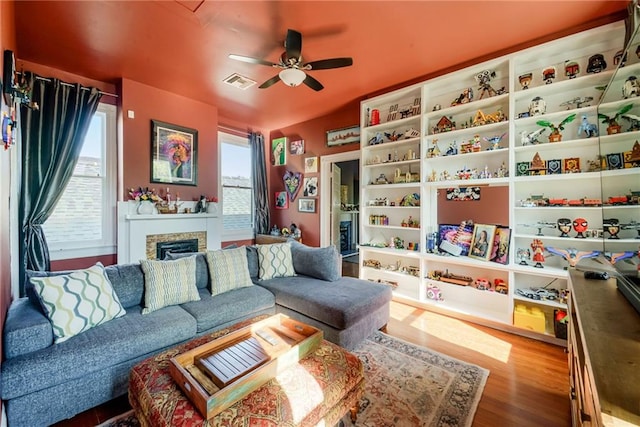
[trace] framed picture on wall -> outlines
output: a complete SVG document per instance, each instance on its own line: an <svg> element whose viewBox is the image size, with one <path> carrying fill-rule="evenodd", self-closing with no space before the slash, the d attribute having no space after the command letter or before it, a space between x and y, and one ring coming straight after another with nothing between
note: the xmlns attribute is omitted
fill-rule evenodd
<svg viewBox="0 0 640 427"><path fill-rule="evenodd" d="M287 149L286 151L287 143L287 137L282 137L280 138L276 138L272 140L272 165L277 166L286 165L286 159Z"/></svg>
<svg viewBox="0 0 640 427"><path fill-rule="evenodd" d="M354 143L360 141L360 129L359 125L352 126L340 129L327 131L327 146L336 146L346 144Z"/></svg>
<svg viewBox="0 0 640 427"><path fill-rule="evenodd" d="M303 193L303 197L318 197L318 176L304 178Z"/></svg>
<svg viewBox="0 0 640 427"><path fill-rule="evenodd" d="M299 199L298 200L298 210L299 212L310 213L315 213L316 207L316 199L305 199L301 198Z"/></svg>
<svg viewBox="0 0 640 427"><path fill-rule="evenodd" d="M474 258L488 261L491 255L496 227L495 225L475 224L473 234L470 250L468 256Z"/></svg>
<svg viewBox="0 0 640 427"><path fill-rule="evenodd" d="M305 158L304 167L304 172L307 173L317 173L318 171L318 158L319 157L315 156L313 157L309 157Z"/></svg>
<svg viewBox="0 0 640 427"><path fill-rule="evenodd" d="M198 134L197 130L151 119L151 183L166 183L197 186L197 152Z"/></svg>
<svg viewBox="0 0 640 427"><path fill-rule="evenodd" d="M304 154L304 140L301 139L297 140L291 141L290 146L290 154L295 155L299 155Z"/></svg>
<svg viewBox="0 0 640 427"><path fill-rule="evenodd" d="M278 209L288 209L289 205L289 201L288 199L287 192L285 191L277 191L279 192L275 192L275 208Z"/></svg>
<svg viewBox="0 0 640 427"><path fill-rule="evenodd" d="M491 254L490 261L502 264L508 264L508 258L509 254L510 244L511 229L507 227L501 226L497 226L493 242L493 248Z"/></svg>

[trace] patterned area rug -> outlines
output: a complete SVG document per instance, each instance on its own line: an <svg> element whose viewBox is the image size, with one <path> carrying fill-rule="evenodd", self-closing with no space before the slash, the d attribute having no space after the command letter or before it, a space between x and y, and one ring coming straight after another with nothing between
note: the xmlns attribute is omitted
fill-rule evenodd
<svg viewBox="0 0 640 427"><path fill-rule="evenodd" d="M472 425L474 415L490 371L403 341L380 332L377 332L366 340L354 351L361 359L365 368L365 394L361 402L356 427L468 427ZM131 411L103 423L98 427L138 427L139 423ZM344 426L351 426L348 416L343 421Z"/></svg>

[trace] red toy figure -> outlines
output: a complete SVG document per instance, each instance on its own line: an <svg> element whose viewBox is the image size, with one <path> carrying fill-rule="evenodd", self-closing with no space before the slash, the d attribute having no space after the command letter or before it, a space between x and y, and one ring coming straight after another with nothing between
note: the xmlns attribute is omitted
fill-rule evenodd
<svg viewBox="0 0 640 427"><path fill-rule="evenodd" d="M588 224L587 220L583 218L575 218L573 222L573 226L574 230L577 232L576 238L586 238L586 237L583 233L587 230Z"/></svg>
<svg viewBox="0 0 640 427"><path fill-rule="evenodd" d="M545 260L544 253L544 247L543 242L539 239L534 239L530 246L533 251L533 259L536 263L533 267L539 268L543 268L542 262L546 261Z"/></svg>

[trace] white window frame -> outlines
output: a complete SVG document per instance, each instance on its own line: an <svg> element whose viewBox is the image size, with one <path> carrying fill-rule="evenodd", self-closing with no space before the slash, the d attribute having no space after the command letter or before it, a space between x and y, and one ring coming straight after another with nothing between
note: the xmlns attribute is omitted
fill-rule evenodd
<svg viewBox="0 0 640 427"><path fill-rule="evenodd" d="M218 191L220 202L220 213L221 223L220 227L222 231L222 242L230 241L254 239L255 235L253 225L249 228L236 230L232 230L228 231L224 229L224 203L222 177L222 144L225 143L233 144L245 147L249 147L249 142L247 137L243 137L219 131L218 134L218 180L219 186ZM252 208L254 208L255 201L252 199ZM252 218L255 214L252 209ZM252 191L255 191L252 186Z"/></svg>
<svg viewBox="0 0 640 427"><path fill-rule="evenodd" d="M116 208L117 174L117 109L115 105L100 103L96 111L106 114L105 133L105 140L102 148L105 161L105 178L103 183L102 216L102 239L86 241L74 241L53 243L48 243L51 261L116 254Z"/></svg>

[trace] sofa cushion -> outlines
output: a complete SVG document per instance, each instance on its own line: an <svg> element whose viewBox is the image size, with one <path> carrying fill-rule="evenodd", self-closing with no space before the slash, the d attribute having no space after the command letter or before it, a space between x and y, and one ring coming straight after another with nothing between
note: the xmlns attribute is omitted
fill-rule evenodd
<svg viewBox="0 0 640 427"><path fill-rule="evenodd" d="M143 305L144 281L144 274L139 263L133 263L131 264L123 264L107 266L105 270L121 303L125 308L136 307Z"/></svg>
<svg viewBox="0 0 640 427"><path fill-rule="evenodd" d="M301 243L295 241L291 243L291 250L294 268L296 273L328 281L337 281L341 276L341 258L339 253L335 246L331 245L323 248L310 247Z"/></svg>
<svg viewBox="0 0 640 427"><path fill-rule="evenodd" d="M289 243L279 243L275 244L257 245L259 264L259 280L266 280L279 277L288 277L295 276L295 272L292 260L291 247Z"/></svg>
<svg viewBox="0 0 640 427"><path fill-rule="evenodd" d="M198 289L205 289L210 288L210 276L207 263L206 256L205 252L199 252L177 253L168 252L165 256L165 260L174 260L196 255L196 285Z"/></svg>
<svg viewBox="0 0 640 427"><path fill-rule="evenodd" d="M350 277L343 277L336 281L330 282L300 275L294 277L280 278L257 282L273 293L276 299L276 304L304 314L309 317L338 329L346 329L382 306L388 304L392 296L392 292L389 286Z"/></svg>
<svg viewBox="0 0 640 427"><path fill-rule="evenodd" d="M182 258L175 260L140 260L145 277L145 306L141 314L146 314L167 306L181 304L186 302L195 301L200 299L196 285L196 255L188 257Z"/></svg>
<svg viewBox="0 0 640 427"><path fill-rule="evenodd" d="M17 299L10 305L4 325L3 336L3 350L6 359L33 352L53 345L53 330L50 322L47 317L43 314L41 308L33 305L27 297Z"/></svg>
<svg viewBox="0 0 640 427"><path fill-rule="evenodd" d="M259 263L257 247L256 245L245 246L246 250L247 259L248 263L249 273L252 280L258 280L259 274Z"/></svg>
<svg viewBox="0 0 640 427"><path fill-rule="evenodd" d="M215 296L221 293L234 289L253 285L249 273L245 246L237 248L209 251L206 252L206 256L210 274L211 284L211 295Z"/></svg>
<svg viewBox="0 0 640 427"><path fill-rule="evenodd" d="M171 306L147 315L141 315L141 306L129 308L126 315L91 329L64 342L27 355L19 356L3 361L0 376L0 387L3 401L85 376L91 372L99 371L126 361L184 341L193 337L196 332L196 320L179 306Z"/></svg>
<svg viewBox="0 0 640 427"><path fill-rule="evenodd" d="M231 290L212 297L206 290L200 290L201 300L182 304L181 307L195 318L197 323L197 331L200 333L223 324L246 318L271 308L275 313L275 298L273 294L264 288L257 286L251 286Z"/></svg>
<svg viewBox="0 0 640 427"><path fill-rule="evenodd" d="M53 329L55 343L61 343L80 333L118 317L124 316L125 312L100 262L88 269L78 270L68 274L46 277L34 277L30 279L38 296L47 316L51 322Z"/></svg>

